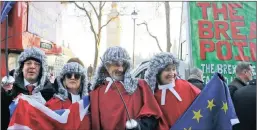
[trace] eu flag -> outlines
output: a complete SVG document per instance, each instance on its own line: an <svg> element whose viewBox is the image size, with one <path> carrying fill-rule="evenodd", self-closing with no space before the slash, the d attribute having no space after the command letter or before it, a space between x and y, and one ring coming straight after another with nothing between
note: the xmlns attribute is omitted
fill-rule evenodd
<svg viewBox="0 0 257 130"><path fill-rule="evenodd" d="M239 121L236 115L235 111L230 95L227 84L225 83L224 79L221 74L217 73L215 73L211 80L210 80L198 96L187 110L177 121L172 127L170 130L232 130L232 126L235 124L239 123Z"/></svg>

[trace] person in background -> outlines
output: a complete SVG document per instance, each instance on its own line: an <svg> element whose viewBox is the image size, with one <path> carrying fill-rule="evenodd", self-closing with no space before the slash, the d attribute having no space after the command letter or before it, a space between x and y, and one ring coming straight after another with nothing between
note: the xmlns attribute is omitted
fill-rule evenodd
<svg viewBox="0 0 257 130"><path fill-rule="evenodd" d="M88 84L86 72L85 68L80 64L76 62L70 62L65 64L60 73L60 76L57 77L54 85L58 88L56 93L46 104L47 107L53 110L68 109L72 103L74 103L82 99L83 96L87 96L88 94L88 89L87 84ZM85 123L87 124L80 125L79 129L83 129L87 130L90 129L89 115L87 115L84 119L83 123L87 122Z"/></svg>
<svg viewBox="0 0 257 130"><path fill-rule="evenodd" d="M127 51L123 48L116 46L115 47L111 47L106 50L102 58L102 61L96 72L95 78L93 80L90 94L91 104L91 111L92 129L95 130L101 130L99 129L108 130L155 130L158 124L158 120L162 113L149 87L145 81L141 79L137 79L133 78L130 72L131 70L131 64L129 55ZM126 111L125 104L127 106L128 114ZM128 115L132 118L129 120ZM123 98L125 103L123 103L122 98Z"/></svg>
<svg viewBox="0 0 257 130"><path fill-rule="evenodd" d="M87 72L90 82L93 75L93 67L91 65L91 63L87 70Z"/></svg>
<svg viewBox="0 0 257 130"><path fill-rule="evenodd" d="M253 77L251 66L252 65L246 62L242 62L238 64L237 64L236 68L235 72L236 70L236 76L234 80L228 85L229 87L230 93L233 101L233 95L235 91L246 86L249 81L252 80L252 75Z"/></svg>
<svg viewBox="0 0 257 130"><path fill-rule="evenodd" d="M205 85L203 81L203 72L198 68L194 68L190 70L190 76L189 74L188 82L189 82L200 89L201 91Z"/></svg>
<svg viewBox="0 0 257 130"><path fill-rule="evenodd" d="M240 123L234 126L233 125L233 130L256 130L256 79L254 79L249 82L249 85L246 86L236 91L233 96L234 101L233 101L236 112L239 119Z"/></svg>
<svg viewBox="0 0 257 130"><path fill-rule="evenodd" d="M173 54L166 52L161 53L157 54L150 60L149 65L145 74L145 79L149 85L151 89L154 94L155 98L159 105L161 109L163 114L159 123L158 129L161 130L169 130L173 125L183 114L188 108L201 91L196 87L187 81L179 78L177 76L177 70L179 66L179 59L175 58Z"/></svg>
<svg viewBox="0 0 257 130"><path fill-rule="evenodd" d="M1 104L2 102L1 110L2 116L1 114L2 120L1 119L2 130L3 130L7 129L10 119L10 115L9 106L14 98L21 93L23 94L35 96L38 102L45 104L48 100L52 98L52 97L55 92L55 90L47 77L47 63L46 56L44 52L38 48L34 47L33 47L25 49L18 58L18 67L15 69L14 74L14 79L15 79L14 83L5 82L4 83L2 79L1 88Z"/></svg>

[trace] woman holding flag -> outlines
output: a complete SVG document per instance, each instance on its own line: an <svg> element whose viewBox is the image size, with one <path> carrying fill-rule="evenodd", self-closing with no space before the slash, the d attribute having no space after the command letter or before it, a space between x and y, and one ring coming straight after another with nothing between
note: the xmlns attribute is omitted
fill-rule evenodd
<svg viewBox="0 0 257 130"><path fill-rule="evenodd" d="M179 60L172 55L171 53L164 52L156 55L152 58L145 74L145 79L154 93L155 98L157 101L163 113L163 115L160 121L159 128L161 130L169 130L171 127L187 109L198 95L201 91L196 87L189 83L188 81L180 79L177 76L177 69L179 65Z"/></svg>
<svg viewBox="0 0 257 130"><path fill-rule="evenodd" d="M88 84L86 72L85 68L83 66L76 62L71 62L66 64L65 64L60 73L60 76L57 77L54 84L57 89L57 94L55 94L53 98L49 100L46 104L47 107L53 110L55 110L68 109L71 105L72 104L77 102L81 100L84 96L88 96L88 89L87 84ZM86 115L83 120L83 125L80 125L79 129L83 129L87 130L90 129L89 117L90 116Z"/></svg>

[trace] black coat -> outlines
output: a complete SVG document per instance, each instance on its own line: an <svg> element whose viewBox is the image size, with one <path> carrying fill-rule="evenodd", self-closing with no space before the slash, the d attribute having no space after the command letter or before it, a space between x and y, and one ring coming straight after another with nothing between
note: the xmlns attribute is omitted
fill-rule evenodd
<svg viewBox="0 0 257 130"><path fill-rule="evenodd" d="M202 90L205 85L204 82L201 81L197 79L188 79L188 83L189 82L201 90Z"/></svg>
<svg viewBox="0 0 257 130"><path fill-rule="evenodd" d="M14 98L19 94L21 93L26 94L28 94L28 90L23 87L24 86L24 82L23 79L18 79L20 80L15 80L14 84L13 85L13 89L7 92L6 93L2 87L1 90L1 124L1 130L6 130L8 127L10 119L10 115L9 106ZM52 85L50 81L48 79L45 83L44 89L40 91L44 99L47 101L52 98L52 97L55 92L55 90Z"/></svg>
<svg viewBox="0 0 257 130"><path fill-rule="evenodd" d="M233 96L233 95L235 92L237 90L241 88L242 88L247 85L247 84L240 79L236 77L232 82L228 85L231 96L232 98ZM233 101L233 98L232 99Z"/></svg>
<svg viewBox="0 0 257 130"><path fill-rule="evenodd" d="M233 96L234 101L234 105L237 115L239 119L240 123L234 126L233 129L234 130L256 130L256 79L255 79L251 81L250 80L249 85L248 85L236 91Z"/></svg>

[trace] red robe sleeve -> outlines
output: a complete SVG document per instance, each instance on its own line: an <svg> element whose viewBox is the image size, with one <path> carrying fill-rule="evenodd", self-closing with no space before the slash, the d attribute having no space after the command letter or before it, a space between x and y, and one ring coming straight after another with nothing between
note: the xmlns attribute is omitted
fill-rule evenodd
<svg viewBox="0 0 257 130"><path fill-rule="evenodd" d="M160 118L160 117L162 114L161 110L157 102L154 97L153 93L148 85L145 80L139 80L139 87L142 91L140 92L142 92L143 100L143 106L142 106L140 111L137 117L138 118L144 117L145 116L149 117L150 116L155 116L156 119Z"/></svg>
<svg viewBox="0 0 257 130"><path fill-rule="evenodd" d="M91 91L90 94L90 98L91 102L95 102L93 103L91 103L90 106L91 114L90 114L92 122L91 123L91 127L95 130L100 130L100 126L99 109L98 110L99 106L99 93L98 89Z"/></svg>
<svg viewBox="0 0 257 130"><path fill-rule="evenodd" d="M189 83L190 89L191 87L191 92L192 98L195 98L200 94L201 90L195 86L193 84Z"/></svg>

